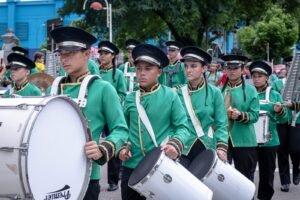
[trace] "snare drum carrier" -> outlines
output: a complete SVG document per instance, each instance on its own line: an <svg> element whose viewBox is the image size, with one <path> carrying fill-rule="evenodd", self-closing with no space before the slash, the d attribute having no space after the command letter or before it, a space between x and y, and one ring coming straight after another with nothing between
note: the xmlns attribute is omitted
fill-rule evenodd
<svg viewBox="0 0 300 200"><path fill-rule="evenodd" d="M267 111L260 110L259 114L259 118L257 122L254 124L256 135L257 144L264 144L270 141L271 137L272 136L270 131L269 130L269 112ZM266 90L265 97L265 99L264 100L260 100L260 104L268 103L269 101L271 90L272 89L269 85Z"/></svg>

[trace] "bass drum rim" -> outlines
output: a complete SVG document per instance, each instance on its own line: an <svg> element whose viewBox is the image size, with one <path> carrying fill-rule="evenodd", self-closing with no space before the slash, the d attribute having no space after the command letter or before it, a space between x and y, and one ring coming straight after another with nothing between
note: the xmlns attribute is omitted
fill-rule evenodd
<svg viewBox="0 0 300 200"><path fill-rule="evenodd" d="M89 131L89 127L86 119L80 108L78 106L73 100L68 97L64 95L58 95L60 96L56 96L36 97L42 99L39 104L43 107L47 106L48 103L57 99L58 98L66 102L71 105L78 115L83 127L85 127L84 129L86 130L84 136L85 134L86 141L92 140L91 139L91 134ZM28 122L26 129L23 134L22 139L21 138L22 143L29 143L32 135L32 131L34 127L34 125L40 114L43 109L41 109L35 114L30 116ZM85 194L87 190L90 179L92 163L92 161L87 158L86 157L87 162L85 163L87 164L85 173L86 177L82 185L83 186L79 195L79 199L83 199ZM25 174L21 173L21 177L25 180L28 186L29 190L29 194L33 196L34 198L33 193L30 185L28 167L29 163L28 162L28 155L26 155L25 160ZM19 159L21 163L21 156L21 155L19 155ZM22 163L20 165L22 169L23 168ZM24 185L24 181L22 181L22 185ZM21 97L25 99L27 98L25 97ZM27 196L28 194L25 193Z"/></svg>

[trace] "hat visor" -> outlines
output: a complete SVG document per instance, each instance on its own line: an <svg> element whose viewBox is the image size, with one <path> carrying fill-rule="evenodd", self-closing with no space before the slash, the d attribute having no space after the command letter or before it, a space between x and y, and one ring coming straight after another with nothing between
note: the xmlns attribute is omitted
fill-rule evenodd
<svg viewBox="0 0 300 200"><path fill-rule="evenodd" d="M189 61L200 62L200 63L205 61L202 61L199 59L192 57L185 57L179 60L182 62Z"/></svg>
<svg viewBox="0 0 300 200"><path fill-rule="evenodd" d="M75 46L62 46L60 47L56 49L55 48L55 52L59 52L63 50L68 51L77 51L84 50L86 49L81 47Z"/></svg>

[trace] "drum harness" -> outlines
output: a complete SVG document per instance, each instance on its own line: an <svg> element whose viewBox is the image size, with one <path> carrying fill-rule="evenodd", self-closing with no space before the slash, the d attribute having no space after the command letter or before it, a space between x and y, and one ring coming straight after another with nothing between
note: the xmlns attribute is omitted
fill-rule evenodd
<svg viewBox="0 0 300 200"><path fill-rule="evenodd" d="M168 74L169 80L169 87L171 87L172 89L173 85L173 81L172 83L173 78L173 74L175 74L179 72L180 70L181 63L179 60L176 64L176 69L172 70L167 69L167 67L162 70L166 73L167 76Z"/></svg>
<svg viewBox="0 0 300 200"><path fill-rule="evenodd" d="M134 72L128 72L129 62L126 62L124 66L124 75L125 77L129 77L129 88L128 93L129 93L133 92L134 82L134 77L136 77L136 73Z"/></svg>
<svg viewBox="0 0 300 200"><path fill-rule="evenodd" d="M71 100L75 101L80 108L84 108L85 107L87 103L88 87L92 81L96 80L97 79L101 79L101 77L97 75L87 75L83 80L80 86L80 88L79 93L77 98ZM59 88L60 84L64 81L66 77L62 76L60 76L55 79L52 85L50 94L51 96L58 95L60 89Z"/></svg>

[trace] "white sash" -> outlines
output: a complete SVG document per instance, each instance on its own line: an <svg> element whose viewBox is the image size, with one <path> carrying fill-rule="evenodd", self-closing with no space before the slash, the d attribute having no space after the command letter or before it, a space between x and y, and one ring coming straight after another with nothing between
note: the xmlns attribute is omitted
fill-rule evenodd
<svg viewBox="0 0 300 200"><path fill-rule="evenodd" d="M143 107L140 103L140 91L138 91L140 90L136 91L136 102L137 110L143 123L147 130L156 148L158 146L156 140L152 126L146 113Z"/></svg>
<svg viewBox="0 0 300 200"><path fill-rule="evenodd" d="M299 116L300 116L300 112L298 110L297 114L296 111L292 111L292 116L293 114L292 119L292 121L291 126L295 127L296 126L296 122Z"/></svg>
<svg viewBox="0 0 300 200"><path fill-rule="evenodd" d="M80 86L78 97L72 100L77 103L80 108L84 108L86 106L87 100L86 98L88 94L88 87L91 82L96 79L100 79L100 76L96 75L87 75L83 80ZM51 91L50 94L51 96L58 95L59 89L59 87L64 77L62 76L60 76L55 79L51 87Z"/></svg>
<svg viewBox="0 0 300 200"><path fill-rule="evenodd" d="M190 97L188 91L187 85L185 85L185 86L181 88L183 94L184 100L187 110L192 122L194 128L199 138L203 136L204 134L204 132L201 125L200 121L197 117L193 109ZM209 130L209 134L211 138L212 134L212 132L211 134Z"/></svg>
<svg viewBox="0 0 300 200"><path fill-rule="evenodd" d="M125 77L129 77L129 88L128 93L129 93L133 92L134 86L134 77L136 77L136 73L134 72L128 72L129 62L126 62L124 66L124 75Z"/></svg>

